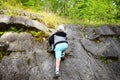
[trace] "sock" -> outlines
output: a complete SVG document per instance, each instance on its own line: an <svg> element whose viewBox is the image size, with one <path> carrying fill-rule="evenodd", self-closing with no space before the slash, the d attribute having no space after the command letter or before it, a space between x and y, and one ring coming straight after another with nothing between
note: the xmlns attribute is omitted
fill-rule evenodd
<svg viewBox="0 0 120 80"><path fill-rule="evenodd" d="M56 68L56 72L59 72L59 68Z"/></svg>

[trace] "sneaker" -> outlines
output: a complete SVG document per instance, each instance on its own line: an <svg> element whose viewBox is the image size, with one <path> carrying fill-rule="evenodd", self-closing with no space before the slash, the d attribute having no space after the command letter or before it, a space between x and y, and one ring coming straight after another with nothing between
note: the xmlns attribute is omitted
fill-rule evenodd
<svg viewBox="0 0 120 80"><path fill-rule="evenodd" d="M62 61L65 60L65 52L63 52L62 55L61 59Z"/></svg>
<svg viewBox="0 0 120 80"><path fill-rule="evenodd" d="M56 79L58 79L59 76L60 78L59 71L58 71L56 72L55 73L55 74L53 78Z"/></svg>
<svg viewBox="0 0 120 80"><path fill-rule="evenodd" d="M65 57L65 50L62 54L62 57Z"/></svg>
<svg viewBox="0 0 120 80"><path fill-rule="evenodd" d="M48 51L46 52L50 53L54 53L53 49L50 48L46 50Z"/></svg>

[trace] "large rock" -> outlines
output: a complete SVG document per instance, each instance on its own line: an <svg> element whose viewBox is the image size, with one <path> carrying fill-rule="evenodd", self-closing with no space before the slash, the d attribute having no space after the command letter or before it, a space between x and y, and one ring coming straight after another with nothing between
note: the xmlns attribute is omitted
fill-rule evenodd
<svg viewBox="0 0 120 80"><path fill-rule="evenodd" d="M73 79L74 80L112 80L116 79L114 80L119 80L120 75L119 77L118 75L117 78L115 74L119 74L120 72L118 73L113 69L110 67L109 66L109 65L102 63L98 60L95 59L86 48L86 47L83 46L82 41L83 39L86 40L87 43L87 40L83 38L85 38L86 37L81 37L83 33L81 33L81 27L76 26L72 27L74 26L68 26L67 30L68 32L68 36L70 33L71 40L69 41L73 43L72 47L73 45L73 54L74 58L73 58L67 61L70 61L63 64L63 65L65 64L66 65L68 66L65 66L66 68L71 68L71 71L68 71L68 69L67 70L65 74L63 74L69 77L70 77L71 80ZM94 43L96 42L93 43L89 41L88 41L89 43L89 44L85 46L89 46L89 48L87 48L92 50L94 51L92 52L96 52L92 49L95 49L96 51L97 44ZM117 68L117 70L120 70L120 67L118 62L118 65L117 64L113 65L118 67L115 68ZM67 65L72 66L71 67L67 67L69 66ZM74 76L76 77L71 77ZM79 74L79 78L78 76ZM70 64L72 65L69 65ZM66 75L67 74L69 75Z"/></svg>
<svg viewBox="0 0 120 80"><path fill-rule="evenodd" d="M110 26L106 25L108 26L101 26L97 28L86 28L85 31L86 38L93 40L99 38L101 36L120 36L120 26Z"/></svg>
<svg viewBox="0 0 120 80"><path fill-rule="evenodd" d="M95 39L100 37L100 34L96 33L96 28L85 28L85 33L84 33L86 38L90 39L91 40Z"/></svg>
<svg viewBox="0 0 120 80"><path fill-rule="evenodd" d="M84 32L81 31L81 26L69 25L68 24L66 29L68 34L69 46L72 50L72 51L70 54L71 57L66 57L66 60L62 62L61 61L60 71L60 75L59 80L119 80L120 78L120 63L118 63L118 61L107 63L107 64L100 59L96 59L91 53L95 53L98 48L101 48L99 52L99 53L103 55L104 50L108 49L108 50L112 48L108 46L110 45L114 45L119 43L116 39L110 38L105 38L106 40L100 43L99 44L93 41L86 39L85 35L84 37ZM46 40L42 40L44 41L41 43L37 41L35 41L33 37L30 34L26 33L21 33L17 35L19 36L15 39L15 41L10 42L10 44L8 49L12 51L9 56L5 56L1 61L0 66L0 80L53 80L53 78L55 67L55 58L47 52L47 45ZM114 46L114 48L112 51L116 50L115 52L119 51L119 46ZM106 48L103 50L104 46ZM109 43L111 44L107 44L107 42ZM105 45L103 44L106 43Z"/></svg>
<svg viewBox="0 0 120 80"><path fill-rule="evenodd" d="M5 32L4 35L3 35L0 37L0 41L9 42L13 42L17 39L19 34L15 32Z"/></svg>
<svg viewBox="0 0 120 80"><path fill-rule="evenodd" d="M81 41L83 46L86 50L87 51L96 56L102 56L107 58L112 57L116 57L117 59L120 54L119 49L120 51L120 42L115 38L110 37L108 38L107 38L102 41L97 43L97 42L89 40L90 39L82 38Z"/></svg>
<svg viewBox="0 0 120 80"><path fill-rule="evenodd" d="M96 29L96 33L100 34L101 35L120 35L120 26L115 27L111 26L104 26L100 27Z"/></svg>
<svg viewBox="0 0 120 80"><path fill-rule="evenodd" d="M4 27L8 24L21 25L23 25L27 27L33 27L39 30L46 32L47 31L46 26L39 22L34 20L29 19L28 17L14 16L6 16L0 15L0 28L3 28ZM16 25L16 27L17 27L17 26Z"/></svg>
<svg viewBox="0 0 120 80"><path fill-rule="evenodd" d="M99 44L95 42L85 38L82 38L81 41L81 43L83 47L86 51L90 53L94 56L97 57L97 56L101 56L106 57L102 54L108 49L106 48L110 45L109 44L105 44L101 43Z"/></svg>
<svg viewBox="0 0 120 80"><path fill-rule="evenodd" d="M41 74L37 74L37 70L36 72L37 69L39 73L43 74L41 73L44 71L46 73L48 71L50 71L48 68L48 66L52 65L52 60L49 61L48 59L50 58L47 53L46 51L46 47L45 42L41 43L43 45L41 46L39 42L36 42L32 36L30 34L26 33L20 33L15 41L13 41L9 43L9 47L8 50L12 51L8 57L7 56L3 58L0 64L0 75L2 75L2 77L0 77L1 80L28 80L28 79L32 80L36 80L42 77L38 76L39 75ZM47 71L45 71L43 70L47 70ZM43 76L45 76L44 73ZM12 37L12 34L11 35ZM36 77L37 76L39 77Z"/></svg>
<svg viewBox="0 0 120 80"><path fill-rule="evenodd" d="M102 42L105 44L109 44L106 50L103 54L105 57L118 57L120 54L120 42L116 39L118 38L113 37L109 37L107 38Z"/></svg>
<svg viewBox="0 0 120 80"><path fill-rule="evenodd" d="M0 9L0 15L7 15L9 13L13 13L19 16L22 16L31 18L33 20L37 20L42 21L43 17L42 15L36 14L29 12L21 10L16 10L14 11L10 9L9 10L7 9Z"/></svg>

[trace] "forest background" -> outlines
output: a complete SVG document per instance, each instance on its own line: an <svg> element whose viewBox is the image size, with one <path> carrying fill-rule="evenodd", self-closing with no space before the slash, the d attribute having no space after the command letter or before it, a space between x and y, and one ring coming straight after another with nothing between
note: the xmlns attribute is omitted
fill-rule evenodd
<svg viewBox="0 0 120 80"><path fill-rule="evenodd" d="M61 20L65 22L65 23L80 24L90 24L94 25L101 24L114 24L119 25L120 23L120 0L0 0L0 9L7 9L5 8L18 9L16 10L21 9L26 10L38 13L40 13L40 11L43 11L47 13L45 14L52 13L53 13L58 16L68 19L68 21L66 20ZM50 20L48 21L53 21L53 23L55 22L57 18L54 20ZM51 17L53 17L52 15Z"/></svg>

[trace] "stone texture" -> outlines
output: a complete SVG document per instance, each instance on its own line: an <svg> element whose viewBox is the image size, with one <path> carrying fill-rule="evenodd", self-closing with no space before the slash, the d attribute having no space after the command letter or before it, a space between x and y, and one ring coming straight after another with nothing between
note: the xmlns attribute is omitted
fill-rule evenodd
<svg viewBox="0 0 120 80"><path fill-rule="evenodd" d="M0 42L0 52L7 50L7 49L9 46L10 45L6 42Z"/></svg>
<svg viewBox="0 0 120 80"><path fill-rule="evenodd" d="M85 37L91 40L101 37L99 36L101 35L96 32L96 28L85 28Z"/></svg>
<svg viewBox="0 0 120 80"><path fill-rule="evenodd" d="M104 26L100 27L96 29L96 33L100 34L101 35L120 35L120 26L115 27L111 26Z"/></svg>
<svg viewBox="0 0 120 80"><path fill-rule="evenodd" d="M118 38L109 37L107 38L102 41L98 43L94 41L88 40L90 39L82 38L81 41L83 45L83 46L86 50L87 51L96 56L102 56L107 58L112 57L116 57L117 59L120 54L119 49L120 51L120 42L116 39Z"/></svg>
<svg viewBox="0 0 120 80"><path fill-rule="evenodd" d="M0 28L3 28L4 25L4 27L8 24L17 24L15 25L19 24L17 25L23 25L27 27L33 27L39 30L46 32L47 30L45 26L46 25L44 25L41 23L37 21L33 20L30 19L26 17L16 16L6 16L0 15Z"/></svg>
<svg viewBox="0 0 120 80"><path fill-rule="evenodd" d="M99 59L97 59L90 53L94 53L94 55L97 55L96 52L99 52L103 57L107 55L111 50L112 48L113 53L115 49L115 56L119 55L119 41L116 38L106 37L99 42L96 42L85 37L85 32L81 30L81 27L83 26L71 25L66 25L66 30L68 34L69 46L70 49L72 50L70 54L72 56L70 57L66 57L66 60L62 62L61 61L60 74L59 80L119 80L120 78L120 63L118 63L118 61L107 63L103 62ZM1 61L0 66L0 80L53 80L53 78L55 67L55 59L52 54L47 53L47 43L45 39L41 42L35 41L33 37L30 34L26 33L20 33L14 40L10 42L8 50L14 51L12 52L11 52L9 56L5 56ZM103 54L107 49L108 53L107 54ZM26 50L24 51L19 51L21 50ZM118 44L117 46L114 45ZM114 54L111 55L114 56ZM117 51L117 55L116 53Z"/></svg>
<svg viewBox="0 0 120 80"><path fill-rule="evenodd" d="M120 26L111 26L107 25L105 26L101 26L97 28L86 28L85 31L86 38L93 40L99 38L101 36L120 36Z"/></svg>
<svg viewBox="0 0 120 80"><path fill-rule="evenodd" d="M103 53L105 57L118 57L119 54L120 56L120 50L119 52L120 48L120 44L119 40L116 39L118 38L112 37L107 37L109 38L105 38L107 39L103 41L103 43L108 44L109 44L105 52Z"/></svg>
<svg viewBox="0 0 120 80"><path fill-rule="evenodd" d="M13 13L19 16L22 16L31 18L32 20L36 20L36 19L40 21L42 21L43 18L44 17L38 14L36 14L22 10L15 10L15 11L8 9L10 10L6 9L0 9L0 15L6 15L8 13Z"/></svg>
<svg viewBox="0 0 120 80"><path fill-rule="evenodd" d="M9 42L13 42L17 39L18 35L18 33L14 32L5 32L4 35L3 34L0 38L0 41Z"/></svg>

